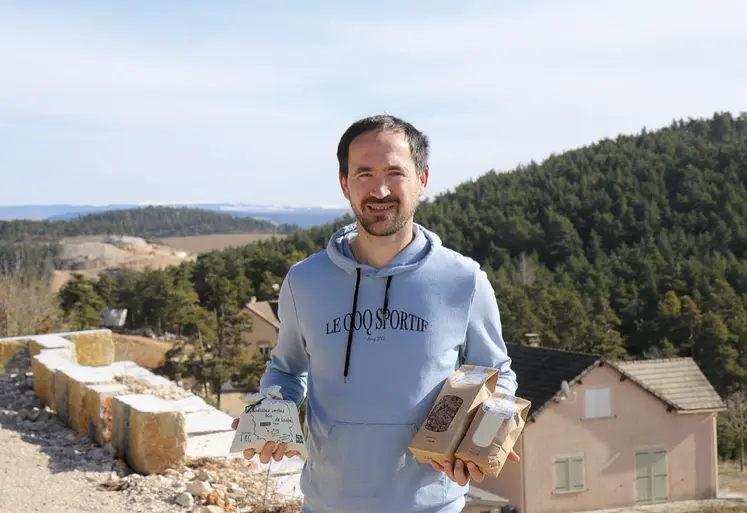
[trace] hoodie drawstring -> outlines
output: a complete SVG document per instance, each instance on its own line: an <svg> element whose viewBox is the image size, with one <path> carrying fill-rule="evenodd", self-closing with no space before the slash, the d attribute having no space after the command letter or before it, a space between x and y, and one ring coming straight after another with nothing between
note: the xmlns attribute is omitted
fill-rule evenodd
<svg viewBox="0 0 747 513"><path fill-rule="evenodd" d="M344 379L347 383L347 378L349 365L351 348L353 333L355 315L357 308L358 295L361 276L360 268L356 268L357 273L354 296L349 330L347 343L344 372Z"/></svg>
<svg viewBox="0 0 747 513"><path fill-rule="evenodd" d="M357 311L357 304L360 285L361 275L360 268L356 268L356 279L354 295L351 314L350 326L349 326L347 343L344 370L344 381L347 382L348 373L353 336L355 315ZM391 274L387 279L384 297L383 312L385 316L388 311L388 307L389 291L392 279Z"/></svg>
<svg viewBox="0 0 747 513"><path fill-rule="evenodd" d="M392 278L391 274L389 277L388 275L385 291L384 301L383 308L383 312L385 315L388 310L388 298L390 286Z"/></svg>

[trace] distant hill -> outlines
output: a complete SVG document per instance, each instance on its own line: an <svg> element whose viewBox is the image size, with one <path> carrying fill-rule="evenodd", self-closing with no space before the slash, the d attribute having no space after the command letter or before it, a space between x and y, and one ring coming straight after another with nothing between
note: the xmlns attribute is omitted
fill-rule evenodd
<svg viewBox="0 0 747 513"><path fill-rule="evenodd" d="M245 217L240 217L193 208L173 207L143 207L131 209L106 211L94 214L89 214L66 221L40 221L22 220L0 221L0 240L17 242L32 239L53 239L63 237L116 234L155 238L223 233L289 233L299 228L288 224L278 226L268 221Z"/></svg>
<svg viewBox="0 0 747 513"><path fill-rule="evenodd" d="M253 205L226 203L209 203L205 204L173 204L169 207L179 207L192 208L214 212L229 214L235 217L249 217L268 221L276 225L295 225L302 228L308 228L330 222L348 212L348 208L301 207ZM142 208L142 205L130 204L108 205L61 205L34 205L0 206L0 220L43 220L54 221L74 219L89 214Z"/></svg>

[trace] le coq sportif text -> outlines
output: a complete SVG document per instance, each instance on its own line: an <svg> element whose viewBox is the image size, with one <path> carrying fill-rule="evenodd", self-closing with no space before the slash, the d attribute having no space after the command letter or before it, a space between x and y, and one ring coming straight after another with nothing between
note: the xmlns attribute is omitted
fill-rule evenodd
<svg viewBox="0 0 747 513"><path fill-rule="evenodd" d="M334 318L326 323L326 334L328 335L350 330L351 322L351 318L353 321L353 331L364 330L369 336L375 331L390 330L423 332L427 330L430 321L404 310L390 310L384 311L382 307L374 311L367 309L356 311L354 315L348 314Z"/></svg>

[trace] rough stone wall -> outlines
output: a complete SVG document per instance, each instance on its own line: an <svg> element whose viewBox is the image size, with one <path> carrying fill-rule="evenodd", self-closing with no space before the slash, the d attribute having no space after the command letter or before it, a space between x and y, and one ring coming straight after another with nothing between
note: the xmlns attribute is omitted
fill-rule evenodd
<svg viewBox="0 0 747 513"><path fill-rule="evenodd" d="M226 457L232 440L231 417L208 404L199 397L158 375L129 361L114 361L114 343L109 329L92 331L0 339L0 374L32 367L34 393L72 429L88 436L98 445L112 444L117 456L125 460L132 469L142 474L162 474L182 467L188 458L213 457Z"/></svg>

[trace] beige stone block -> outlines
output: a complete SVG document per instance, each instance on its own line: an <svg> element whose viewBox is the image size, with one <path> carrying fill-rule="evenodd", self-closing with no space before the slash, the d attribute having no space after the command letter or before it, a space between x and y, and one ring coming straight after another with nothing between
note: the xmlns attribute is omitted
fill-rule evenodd
<svg viewBox="0 0 747 513"><path fill-rule="evenodd" d="M51 334L46 335L37 335L29 338L29 354L32 357L46 350L57 350L62 352L66 352L68 356L71 360L75 360L75 347L72 342L59 335Z"/></svg>
<svg viewBox="0 0 747 513"><path fill-rule="evenodd" d="M33 376L33 383L35 395L46 405L54 409L54 381L55 371L62 368L76 367L77 363L70 359L68 351L64 349L62 350L45 350L34 356L31 360Z"/></svg>
<svg viewBox="0 0 747 513"><path fill-rule="evenodd" d="M54 408L58 416L67 423L70 428L83 433L80 423L80 412L82 408L82 399L84 392L84 386L88 384L107 383L113 382L114 376L110 369L103 367L90 367L77 365L76 367L56 369L54 379Z"/></svg>
<svg viewBox="0 0 747 513"><path fill-rule="evenodd" d="M103 446L111 441L112 433L112 402L113 398L121 395L125 395L129 393L129 388L121 384L94 384L84 386L84 392L82 410L80 421L82 426L87 426L87 433L99 446Z"/></svg>
<svg viewBox="0 0 747 513"><path fill-rule="evenodd" d="M17 371L23 365L23 361L27 361L28 355L28 344L26 340L12 339L14 340L0 340L0 374Z"/></svg>
<svg viewBox="0 0 747 513"><path fill-rule="evenodd" d="M77 362L82 365L93 366L103 366L112 364L114 362L115 350L115 345L110 330L99 330L88 332L74 333L68 336L75 346L75 350Z"/></svg>
<svg viewBox="0 0 747 513"><path fill-rule="evenodd" d="M113 397L112 403L112 443L118 454L122 456L132 469L143 474L164 473L168 468L180 468L185 462L187 443L184 412L174 402L164 400L152 395L139 394Z"/></svg>

